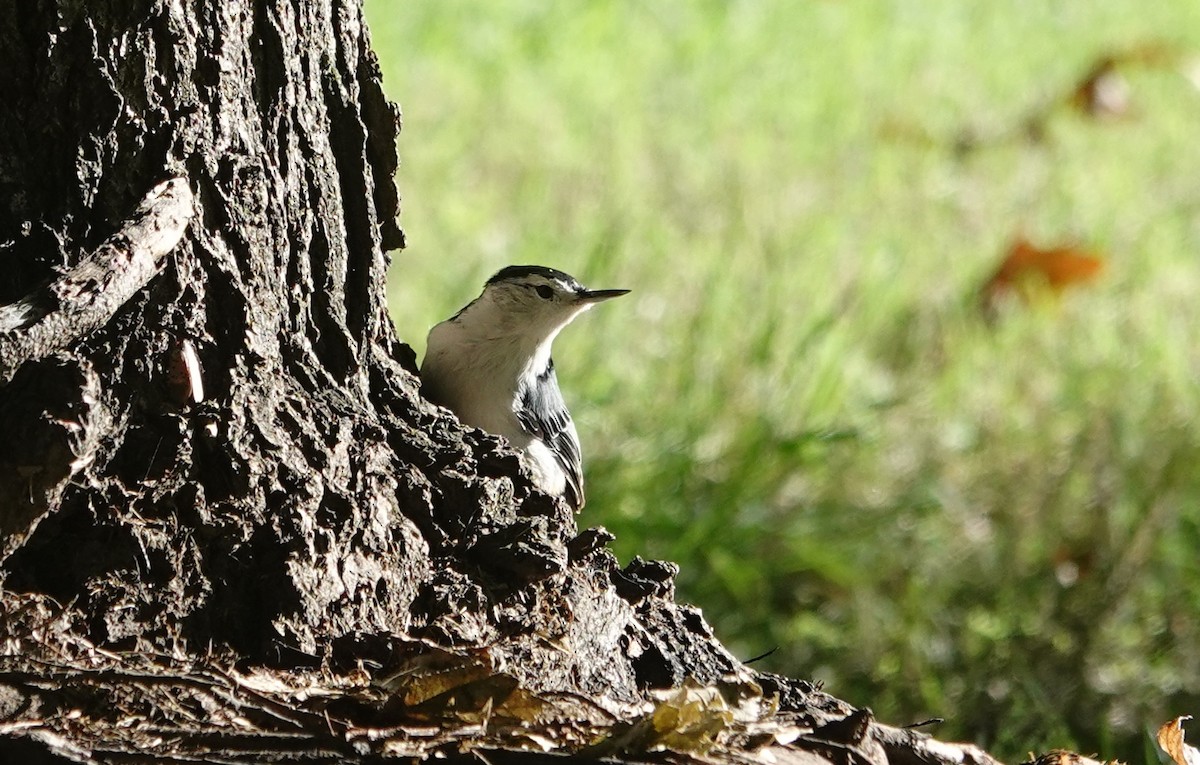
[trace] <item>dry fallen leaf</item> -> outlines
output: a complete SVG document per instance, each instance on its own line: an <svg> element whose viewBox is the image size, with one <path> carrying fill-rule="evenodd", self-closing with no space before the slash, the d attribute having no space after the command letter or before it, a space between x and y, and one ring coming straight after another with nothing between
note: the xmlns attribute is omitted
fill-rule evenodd
<svg viewBox="0 0 1200 765"><path fill-rule="evenodd" d="M602 758L618 753L666 751L701 756L733 746L745 751L765 752L770 747L793 742L810 730L798 726L793 719L778 717L779 704L777 696L766 697L758 683L732 676L705 686L690 678L677 688L651 692L652 704L641 717L611 736L599 742L585 752L587 757Z"/></svg>
<svg viewBox="0 0 1200 765"><path fill-rule="evenodd" d="M1065 109L1074 111L1090 119L1112 121L1131 117L1133 111L1132 87L1125 73L1134 68L1176 70L1196 88L1200 90L1200 55L1165 40L1143 40L1124 47L1102 50L1091 59L1078 78L1048 92L1012 122L966 125L951 133L941 135L912 118L894 116L887 118L879 125L878 132L882 139L927 148L951 147L958 156L966 156L978 150L1016 143L1039 144L1048 139L1051 121Z"/></svg>
<svg viewBox="0 0 1200 765"><path fill-rule="evenodd" d="M1121 765L1117 760L1103 762L1072 752L1064 750L1053 750L1036 757L1031 754L1027 765Z"/></svg>
<svg viewBox="0 0 1200 765"><path fill-rule="evenodd" d="M1185 743L1184 738L1183 722L1191 719L1191 716L1181 716L1162 725L1157 732L1157 743L1178 765L1200 765L1200 750Z"/></svg>
<svg viewBox="0 0 1200 765"><path fill-rule="evenodd" d="M1128 114L1131 102L1130 93L1131 89L1127 80L1118 70L1116 59L1109 57L1104 57L1098 61L1082 80L1078 82L1069 99L1069 103L1077 110L1095 118L1118 118Z"/></svg>
<svg viewBox="0 0 1200 765"><path fill-rule="evenodd" d="M1135 65L1151 68L1175 67L1183 57L1180 50L1175 46L1160 40L1147 40L1130 46L1124 49L1106 51L1096 57L1084 76L1077 83L1065 100L1073 108L1093 118L1115 118L1127 116L1130 110L1130 86L1119 68Z"/></svg>
<svg viewBox="0 0 1200 765"><path fill-rule="evenodd" d="M1073 245L1044 248L1037 247L1021 236L1009 248L996 271L980 288L980 299L986 310L994 309L998 300L1009 293L1028 303L1041 296L1057 297L1066 288L1091 282L1104 271L1105 263L1102 258Z"/></svg>

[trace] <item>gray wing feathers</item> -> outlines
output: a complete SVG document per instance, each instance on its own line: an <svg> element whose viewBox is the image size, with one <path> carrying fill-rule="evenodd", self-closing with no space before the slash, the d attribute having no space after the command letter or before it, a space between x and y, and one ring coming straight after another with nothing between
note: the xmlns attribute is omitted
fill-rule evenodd
<svg viewBox="0 0 1200 765"><path fill-rule="evenodd" d="M565 499L576 510L582 508L584 500L581 449L577 433L558 386L552 359L545 372L537 378L536 384L523 386L519 392L520 408L517 414L518 420L526 431L543 441L555 456L566 477Z"/></svg>

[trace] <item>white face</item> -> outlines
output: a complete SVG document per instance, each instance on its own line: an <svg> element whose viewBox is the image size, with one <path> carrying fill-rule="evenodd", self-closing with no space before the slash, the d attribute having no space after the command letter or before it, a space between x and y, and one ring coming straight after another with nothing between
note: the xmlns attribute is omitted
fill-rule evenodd
<svg viewBox="0 0 1200 765"><path fill-rule="evenodd" d="M591 306L595 301L587 299L587 291L577 282L535 274L531 274L514 279L499 281L487 285L484 294L504 313L521 319L531 325L562 325Z"/></svg>
<svg viewBox="0 0 1200 765"><path fill-rule="evenodd" d="M451 320L470 335L481 339L518 338L536 345L551 341L558 332L576 316L598 302L624 294L628 290L589 290L565 273L537 266L513 266L501 271L487 283L481 296Z"/></svg>

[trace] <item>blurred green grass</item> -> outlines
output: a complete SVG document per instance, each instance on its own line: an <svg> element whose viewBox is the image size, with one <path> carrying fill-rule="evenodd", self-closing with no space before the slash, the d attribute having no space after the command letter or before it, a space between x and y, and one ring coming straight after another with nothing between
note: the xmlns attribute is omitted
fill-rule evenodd
<svg viewBox="0 0 1200 765"><path fill-rule="evenodd" d="M1099 56L1152 40L1200 53L1200 4L1191 0L1027 3L935 0L856 4L833 0L725 2L367 0L367 12L389 92L405 109L399 179L410 246L393 265L392 310L400 335L422 354L426 330L476 295L484 278L507 263L538 263L562 268L594 286L636 290L579 321L555 343L561 379L584 441L590 499L580 523L610 527L623 561L637 554L680 561L679 598L699 604L725 644L745 658L779 646L759 667L826 681L827 690L896 724L944 715L938 737L975 740L1012 762L1029 751L1061 746L1143 762L1146 728L1200 707L1200 460L1197 326L1200 322L1200 92L1176 67L1129 66L1134 114L1109 124L1064 110L1049 121L1044 142L999 142L965 155L954 148L962 129L989 135L1017 124L1029 108L1066 92ZM1075 239L1109 257L1105 278L1043 310L1011 311L992 327L980 321L972 294L1019 231L1046 245ZM927 143L888 135L895 124L917 126L939 138Z"/></svg>

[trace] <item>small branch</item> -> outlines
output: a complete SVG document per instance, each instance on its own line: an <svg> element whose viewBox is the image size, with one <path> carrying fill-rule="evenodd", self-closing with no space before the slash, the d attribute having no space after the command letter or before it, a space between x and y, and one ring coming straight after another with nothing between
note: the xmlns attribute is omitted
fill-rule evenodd
<svg viewBox="0 0 1200 765"><path fill-rule="evenodd" d="M97 248L95 252L54 282L31 293L16 303L0 307L0 386L6 384L24 363L49 356L106 324L120 308L162 270L166 255L175 248L194 214L193 195L185 179L176 178L159 184L150 191L118 231Z"/></svg>

